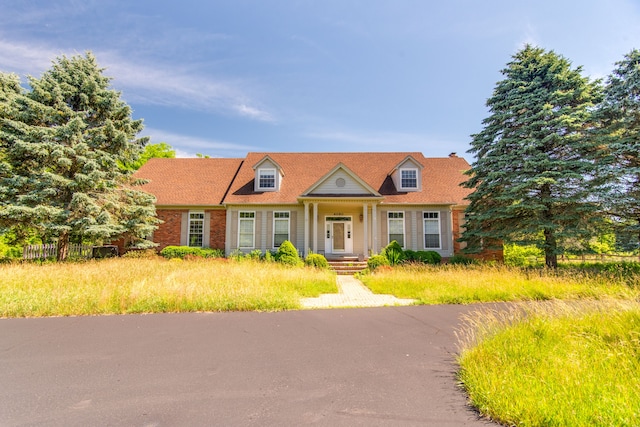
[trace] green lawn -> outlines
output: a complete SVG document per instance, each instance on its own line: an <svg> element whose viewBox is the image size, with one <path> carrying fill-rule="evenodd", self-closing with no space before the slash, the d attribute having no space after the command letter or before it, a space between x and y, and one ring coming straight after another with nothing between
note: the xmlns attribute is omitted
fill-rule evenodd
<svg viewBox="0 0 640 427"><path fill-rule="evenodd" d="M414 298L425 304L512 301L515 308L508 311L482 311L468 318L464 329L459 332L461 349L459 377L476 407L485 415L509 425L538 426L640 425L640 289L637 269L598 271L575 270L550 272L493 266L386 267L360 278L375 292L392 294L402 298ZM300 298L337 292L335 274L327 271L246 260L169 260L155 259L114 259L76 263L48 264L0 264L0 317L15 317L197 311L282 310L300 308Z"/></svg>
<svg viewBox="0 0 640 427"><path fill-rule="evenodd" d="M508 313L479 312L469 318L466 329L461 333L463 350L459 359L460 367L459 377L475 406L485 415L506 425L531 426L640 426L640 304L636 302L582 302L570 304L557 302L528 305L525 310L515 309Z"/></svg>

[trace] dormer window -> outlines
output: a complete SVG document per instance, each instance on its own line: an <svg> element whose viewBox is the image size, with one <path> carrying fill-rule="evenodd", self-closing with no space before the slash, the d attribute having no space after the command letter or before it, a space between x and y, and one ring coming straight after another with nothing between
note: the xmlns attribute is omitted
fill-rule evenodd
<svg viewBox="0 0 640 427"><path fill-rule="evenodd" d="M400 169L401 180L401 184L400 189L403 190L414 190L418 189L418 169Z"/></svg>
<svg viewBox="0 0 640 427"><path fill-rule="evenodd" d="M259 192L275 192L279 191L284 175L283 171L280 165L267 155L263 159L253 166L255 172L254 183L254 191Z"/></svg>
<svg viewBox="0 0 640 427"><path fill-rule="evenodd" d="M276 169L259 169L258 174L258 189L263 190L274 190L276 187Z"/></svg>

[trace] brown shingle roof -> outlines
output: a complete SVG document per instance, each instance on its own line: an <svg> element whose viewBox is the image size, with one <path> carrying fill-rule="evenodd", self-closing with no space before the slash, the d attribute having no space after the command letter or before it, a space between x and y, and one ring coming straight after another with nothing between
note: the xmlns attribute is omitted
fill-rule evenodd
<svg viewBox="0 0 640 427"><path fill-rule="evenodd" d="M241 167L225 199L225 203L236 204L289 204L296 203L299 196L338 164L342 163L361 178L365 182L384 196L384 203L447 204L468 204L464 199L470 191L458 185L466 179L463 173L470 165L461 157L433 158L425 158L422 153L394 152L396 153L249 153ZM389 173L409 155L423 165L422 191L401 193L396 191ZM279 192L254 193L254 181L255 173L253 166L263 159L267 155L281 166L285 175Z"/></svg>
<svg viewBox="0 0 640 427"><path fill-rule="evenodd" d="M242 163L242 159L214 158L174 158L170 159L158 158L152 158L139 169L133 176L150 180L141 189L156 196L158 206L207 206L220 205L238 169Z"/></svg>

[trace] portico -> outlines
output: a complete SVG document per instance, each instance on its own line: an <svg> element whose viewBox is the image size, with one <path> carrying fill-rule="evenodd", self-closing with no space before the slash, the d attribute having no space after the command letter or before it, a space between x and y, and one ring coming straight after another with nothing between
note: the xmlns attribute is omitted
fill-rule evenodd
<svg viewBox="0 0 640 427"><path fill-rule="evenodd" d="M377 253L380 247L378 238L379 230L377 223L377 207L380 202L381 196L374 197L338 198L301 198L304 208L304 254L313 253L321 253L328 257L335 257L353 255L366 259L373 253Z"/></svg>

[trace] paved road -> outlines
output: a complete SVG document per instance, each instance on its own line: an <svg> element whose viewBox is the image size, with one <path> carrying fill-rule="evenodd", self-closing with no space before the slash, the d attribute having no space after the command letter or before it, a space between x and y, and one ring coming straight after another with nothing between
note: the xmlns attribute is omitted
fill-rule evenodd
<svg viewBox="0 0 640 427"><path fill-rule="evenodd" d="M327 426L473 426L488 425L466 406L465 395L457 388L453 372L454 330L461 314L473 310L473 306L415 306L372 308L293 311L277 313L222 313L176 314L0 320L0 426L195 426L199 425L276 426L312 425Z"/></svg>

